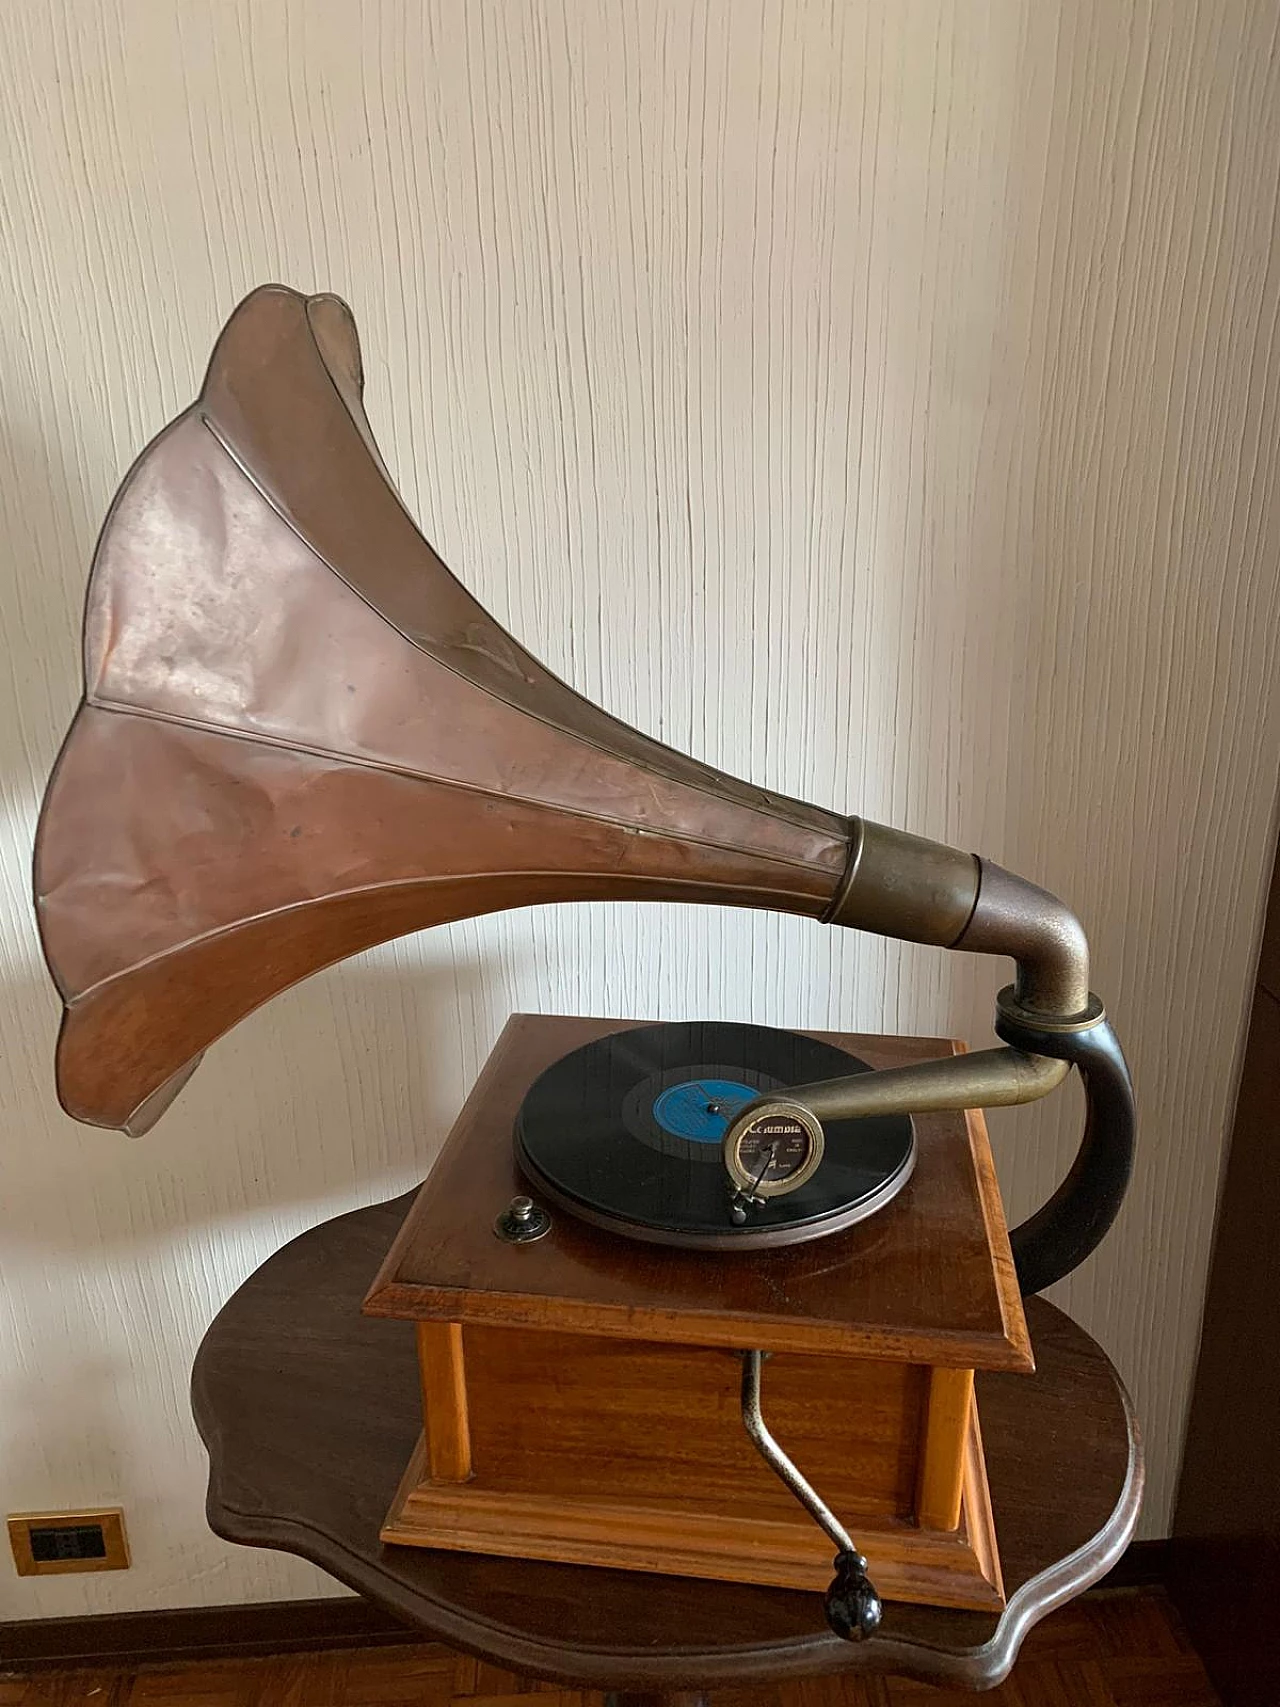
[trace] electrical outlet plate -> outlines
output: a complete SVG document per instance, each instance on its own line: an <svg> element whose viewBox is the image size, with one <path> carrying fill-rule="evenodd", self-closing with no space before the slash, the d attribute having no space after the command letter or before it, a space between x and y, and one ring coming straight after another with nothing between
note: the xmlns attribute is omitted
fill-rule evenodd
<svg viewBox="0 0 1280 1707"><path fill-rule="evenodd" d="M7 1518L10 1540L18 1575L25 1576L125 1569L131 1564L121 1507L99 1507L66 1511L14 1513Z"/></svg>

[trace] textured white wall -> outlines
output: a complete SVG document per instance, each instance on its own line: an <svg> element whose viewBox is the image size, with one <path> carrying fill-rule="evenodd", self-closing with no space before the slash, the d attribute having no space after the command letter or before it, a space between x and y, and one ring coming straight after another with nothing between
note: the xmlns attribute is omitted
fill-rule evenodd
<svg viewBox="0 0 1280 1707"><path fill-rule="evenodd" d="M0 61L0 623L12 665L0 687L0 963L5 989L0 1094L0 1503L5 1509L119 1499L128 1507L137 1565L129 1574L20 1583L0 1560L0 1617L301 1595L332 1586L302 1563L224 1547L203 1527L203 1457L186 1411L189 1360L215 1307L280 1241L330 1212L401 1189L422 1173L507 1013L515 1007L954 1032L982 1041L1002 968L731 912L629 907L545 910L435 932L350 964L276 1001L215 1049L160 1128L143 1142L76 1127L57 1112L50 1080L56 1007L39 960L26 889L36 801L77 694L79 604L97 522L132 455L194 392L215 330L244 291L270 277L347 296L366 340L371 418L423 528L482 599L551 665L623 718L755 781L980 849L1072 898L1092 928L1097 976L1132 1054L1146 1124L1137 1186L1116 1234L1064 1292L1136 1388L1151 1450L1150 1531L1167 1520L1280 758L1275 225L1280 136L1275 6L1231 1L957 3L524 0L348 5L329 0L10 0ZM1002 1178L1013 1214L1027 1210L1063 1170L1080 1111L1074 1094L996 1125Z"/></svg>

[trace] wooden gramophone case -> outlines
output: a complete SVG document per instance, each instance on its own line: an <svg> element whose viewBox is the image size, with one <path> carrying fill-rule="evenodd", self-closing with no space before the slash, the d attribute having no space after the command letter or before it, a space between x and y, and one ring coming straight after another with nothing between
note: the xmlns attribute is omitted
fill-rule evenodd
<svg viewBox="0 0 1280 1707"><path fill-rule="evenodd" d="M740 1415L741 1350L766 1350L762 1408L774 1435L856 1536L884 1597L985 1609L1004 1603L974 1389L974 1370L1029 1371L1034 1368L982 1114L918 1115L914 1178L891 1204L857 1227L808 1244L746 1256L673 1250L621 1239L557 1211L548 1237L523 1247L495 1238L494 1218L524 1186L513 1162L511 1130L525 1090L560 1055L633 1022L517 1015L508 1024L368 1295L365 1312L417 1323L425 1429L382 1530L383 1541L823 1590L831 1577L831 1544L752 1449ZM880 1068L946 1055L956 1047L942 1040L818 1034Z"/></svg>

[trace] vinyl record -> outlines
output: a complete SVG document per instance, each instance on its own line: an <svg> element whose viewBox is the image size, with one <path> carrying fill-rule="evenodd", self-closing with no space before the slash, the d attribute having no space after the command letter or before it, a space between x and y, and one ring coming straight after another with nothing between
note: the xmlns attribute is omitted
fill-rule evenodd
<svg viewBox="0 0 1280 1707"><path fill-rule="evenodd" d="M735 1191L721 1156L724 1132L740 1108L756 1097L802 1083L871 1070L866 1063L833 1046L788 1031L718 1022L645 1026L617 1033L572 1052L549 1067L531 1086L516 1120L516 1158L535 1191L590 1223L645 1241L703 1249L747 1249L800 1242L843 1228L881 1208L907 1182L916 1156L911 1118L893 1115L823 1123L825 1151L814 1175L793 1191L749 1206L745 1223L735 1226L731 1213Z"/></svg>

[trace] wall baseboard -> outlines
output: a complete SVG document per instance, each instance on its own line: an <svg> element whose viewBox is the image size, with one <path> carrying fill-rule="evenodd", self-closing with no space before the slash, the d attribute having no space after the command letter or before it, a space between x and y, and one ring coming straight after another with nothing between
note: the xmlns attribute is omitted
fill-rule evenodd
<svg viewBox="0 0 1280 1707"><path fill-rule="evenodd" d="M410 1643L428 1638L358 1596L336 1597L0 1623L0 1672L191 1661Z"/></svg>
<svg viewBox="0 0 1280 1707"><path fill-rule="evenodd" d="M115 1665L131 1666L414 1643L430 1638L356 1596L0 1623L0 1673ZM1093 1591L1149 1586L1166 1580L1172 1545L1167 1541L1133 1542L1112 1571Z"/></svg>

